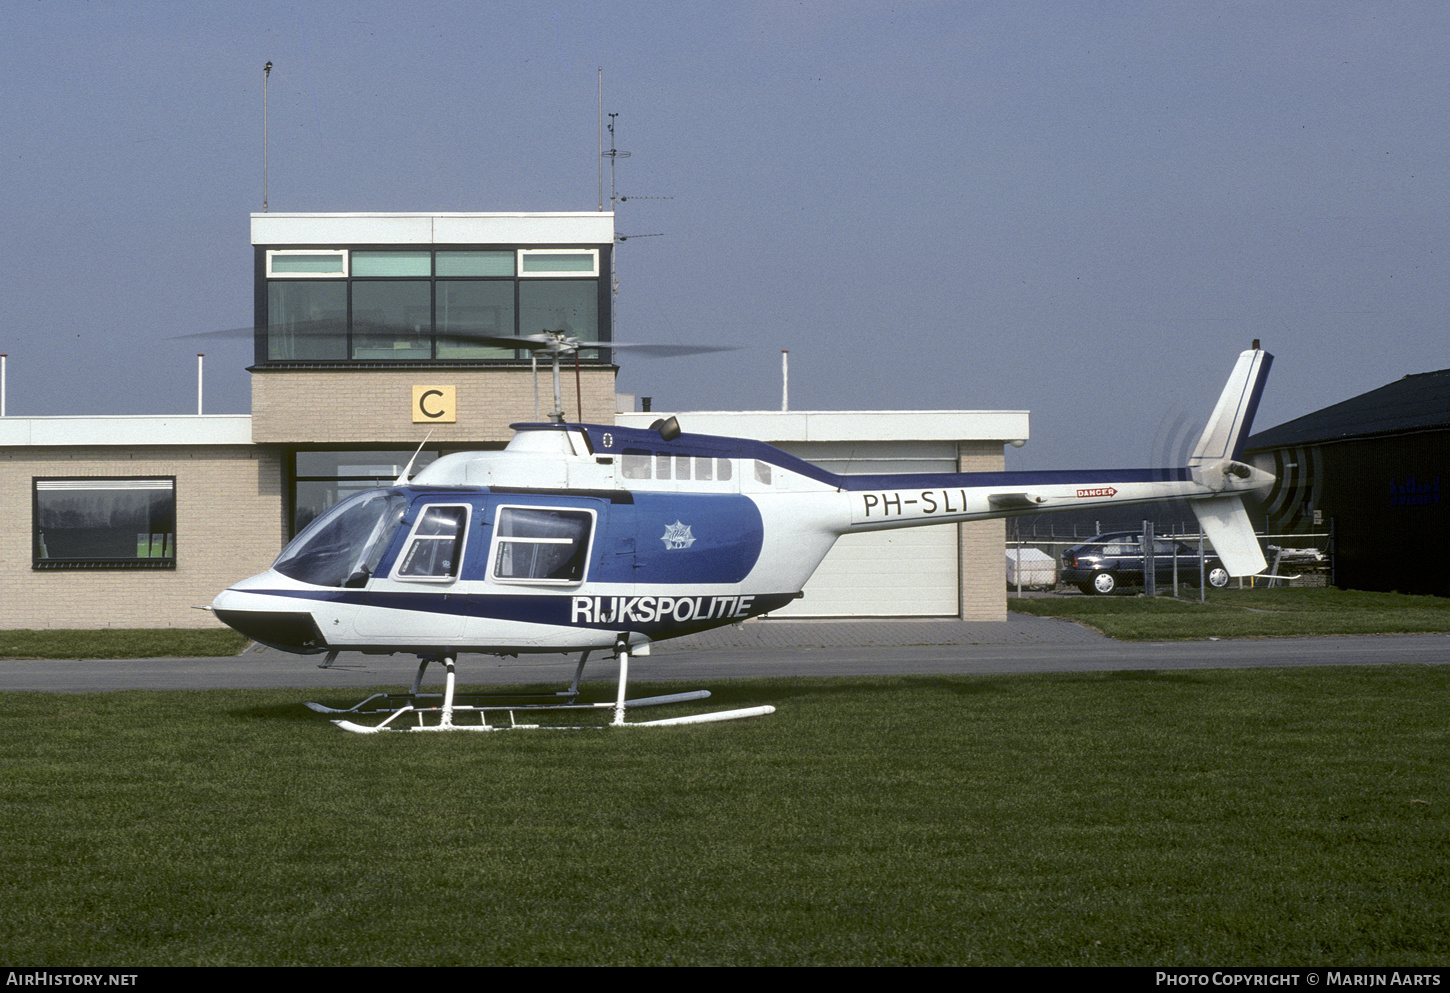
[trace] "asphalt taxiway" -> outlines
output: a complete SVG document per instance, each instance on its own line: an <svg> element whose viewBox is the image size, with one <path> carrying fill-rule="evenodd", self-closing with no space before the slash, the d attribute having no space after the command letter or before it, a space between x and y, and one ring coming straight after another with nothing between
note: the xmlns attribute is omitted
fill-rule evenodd
<svg viewBox="0 0 1450 993"><path fill-rule="evenodd" d="M1143 642L1117 642L1072 622L1012 614L1005 623L931 620L817 622L773 619L721 629L652 646L651 655L630 658L631 681L906 674L988 674L1344 665L1450 664L1450 634ZM319 668L322 656L297 656L255 646L233 657L118 660L0 660L0 691L85 692L251 688L356 688L409 685L418 666L415 656L342 653L330 668ZM572 678L578 656L528 655L512 658L465 654L459 659L458 678L462 685L565 684ZM586 667L586 680L614 680L617 669L606 652L598 652ZM427 683L441 682L441 667L432 666Z"/></svg>

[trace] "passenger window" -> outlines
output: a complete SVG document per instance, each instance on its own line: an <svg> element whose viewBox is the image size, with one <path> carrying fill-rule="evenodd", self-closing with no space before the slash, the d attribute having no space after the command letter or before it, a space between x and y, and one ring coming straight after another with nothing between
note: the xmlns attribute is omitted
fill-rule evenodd
<svg viewBox="0 0 1450 993"><path fill-rule="evenodd" d="M430 505L423 510L404 550L395 573L395 578L415 580L452 580L458 576L469 509L466 505Z"/></svg>
<svg viewBox="0 0 1450 993"><path fill-rule="evenodd" d="M672 456L666 453L656 453L655 478L662 480L668 480L672 478L671 472Z"/></svg>
<svg viewBox="0 0 1450 993"><path fill-rule="evenodd" d="M677 455L675 461L675 478L681 480L689 480L691 477L691 457L684 455Z"/></svg>
<svg viewBox="0 0 1450 993"><path fill-rule="evenodd" d="M771 484L771 466L767 463L756 459L754 466L755 479L762 484L767 485Z"/></svg>
<svg viewBox="0 0 1450 993"><path fill-rule="evenodd" d="M713 465L713 459L706 457L698 457L694 459L695 479L708 481L713 479L712 471Z"/></svg>
<svg viewBox="0 0 1450 993"><path fill-rule="evenodd" d="M585 574L594 515L588 511L504 507L499 510L496 528L493 577L504 581L550 583L581 583Z"/></svg>
<svg viewBox="0 0 1450 993"><path fill-rule="evenodd" d="M723 481L732 479L732 461L728 459L719 459L716 463L718 471L717 478Z"/></svg>
<svg viewBox="0 0 1450 993"><path fill-rule="evenodd" d="M648 479L652 478L651 467L652 455L643 451L626 449L623 455L622 468L624 478L631 479Z"/></svg>

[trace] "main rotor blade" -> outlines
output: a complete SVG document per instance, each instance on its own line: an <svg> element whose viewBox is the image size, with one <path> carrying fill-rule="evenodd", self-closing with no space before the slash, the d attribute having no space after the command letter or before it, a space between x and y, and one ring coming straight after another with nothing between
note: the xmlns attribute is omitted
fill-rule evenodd
<svg viewBox="0 0 1450 993"><path fill-rule="evenodd" d="M738 345L694 344L664 344L623 342L579 341L543 333L526 336L513 336L459 329L433 331L416 327L353 319L351 330L353 337L404 338L436 337L439 342L513 349L531 352L567 354L579 350L627 350L644 357L675 357L724 351L738 350ZM343 317L261 326L252 326L168 336L167 340L243 339L253 337L260 331L267 337L294 340L340 339L349 333L349 325Z"/></svg>
<svg viewBox="0 0 1450 993"><path fill-rule="evenodd" d="M454 344L482 345L531 351L551 351L551 343L547 340L517 336L507 336L462 330L436 331L436 336L439 341Z"/></svg>
<svg viewBox="0 0 1450 993"><path fill-rule="evenodd" d="M545 336L531 337L516 337L475 334L464 331L438 332L438 338L536 351L566 354L579 350L627 350L645 357L675 357L724 351L737 350L740 346L667 344L561 340Z"/></svg>
<svg viewBox="0 0 1450 993"><path fill-rule="evenodd" d="M269 336L297 338L334 338L347 336L349 326L345 318L338 317L260 326L251 326L167 336L166 340L205 339L243 339L253 337L260 331ZM354 319L350 329L354 336L371 335L386 337L420 337L433 335L432 329Z"/></svg>
<svg viewBox="0 0 1450 993"><path fill-rule="evenodd" d="M258 328L251 326L166 336L165 340L210 339L241 339L254 337Z"/></svg>
<svg viewBox="0 0 1450 993"><path fill-rule="evenodd" d="M739 350L740 346L659 344L607 342L581 342L578 348L629 350L637 354L652 357L675 357L687 355Z"/></svg>

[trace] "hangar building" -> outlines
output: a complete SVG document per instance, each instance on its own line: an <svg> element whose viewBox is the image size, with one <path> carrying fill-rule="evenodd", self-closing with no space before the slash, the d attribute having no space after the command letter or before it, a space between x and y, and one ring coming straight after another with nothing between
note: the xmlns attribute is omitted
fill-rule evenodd
<svg viewBox="0 0 1450 993"><path fill-rule="evenodd" d="M1450 505L1442 498L1442 479L1450 470L1450 369L1414 375L1251 436L1245 452L1258 466L1277 475L1277 482L1263 500L1268 530L1285 534L1332 530L1332 583L1343 588L1450 596L1450 574L1444 566L1450 555Z"/></svg>
<svg viewBox="0 0 1450 993"><path fill-rule="evenodd" d="M265 569L293 534L339 498L395 480L427 432L433 432L415 469L448 452L503 447L515 422L537 420L535 380L528 354L468 341L468 333L507 336L561 327L585 339L612 341L613 214L605 212L552 213L261 213L252 215L255 330L251 415L72 417L0 417L0 628L215 626L203 605L230 582ZM1005 618L1001 521L903 531L877 549L840 543L795 610L821 616L928 614L983 619ZM758 437L839 471L1001 469L1003 443L1027 437L1027 412L681 413L686 431ZM565 391L566 418L611 424L617 415L612 354L581 354L577 391Z"/></svg>

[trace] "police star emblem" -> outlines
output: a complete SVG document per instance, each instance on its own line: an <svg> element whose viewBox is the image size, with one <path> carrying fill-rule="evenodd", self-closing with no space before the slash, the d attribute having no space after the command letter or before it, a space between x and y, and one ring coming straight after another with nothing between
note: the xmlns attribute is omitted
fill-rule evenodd
<svg viewBox="0 0 1450 993"><path fill-rule="evenodd" d="M689 548L695 540L691 532L691 526L682 524L678 519L673 525L667 525L664 533L661 538L667 550Z"/></svg>

